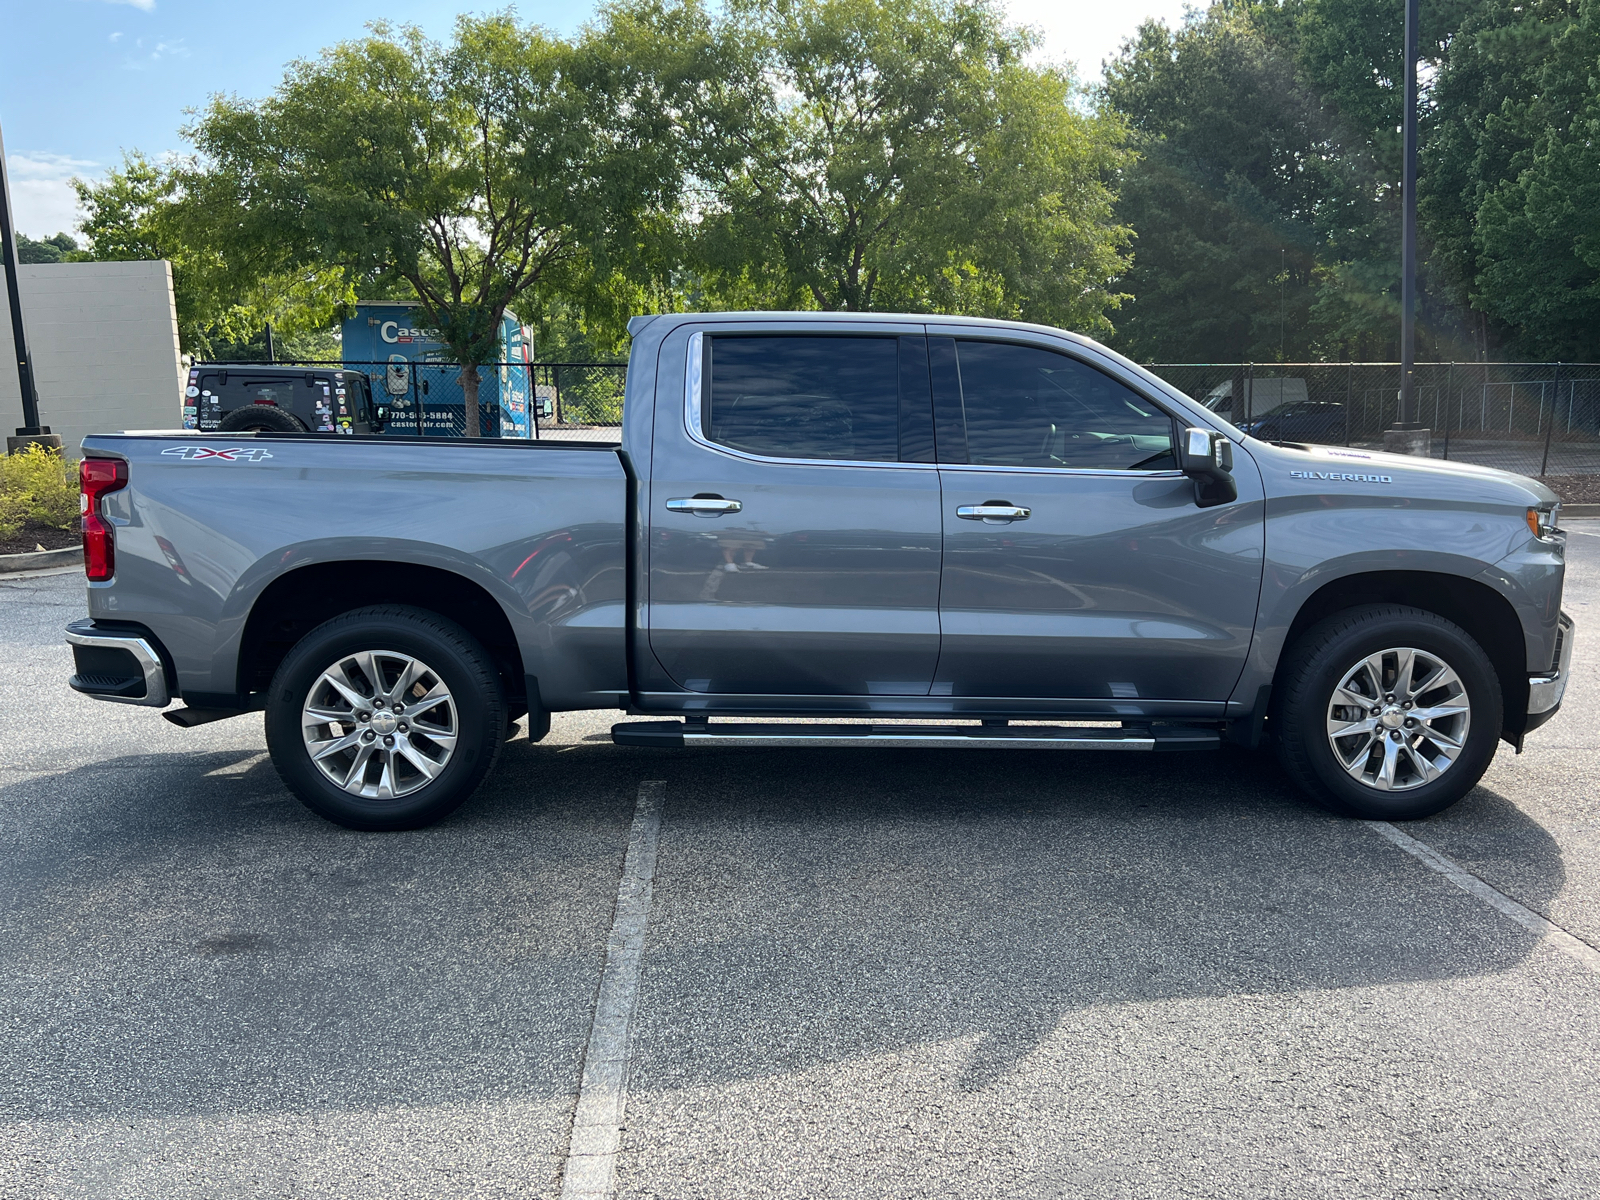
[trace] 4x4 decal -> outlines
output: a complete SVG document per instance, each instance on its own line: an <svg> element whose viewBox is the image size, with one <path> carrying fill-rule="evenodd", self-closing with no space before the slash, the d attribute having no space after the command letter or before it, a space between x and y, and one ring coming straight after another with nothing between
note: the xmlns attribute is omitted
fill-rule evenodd
<svg viewBox="0 0 1600 1200"><path fill-rule="evenodd" d="M273 457L272 453L264 449L236 447L224 449L217 449L199 446L177 446L162 450L160 454L177 456L187 461L217 459L230 462L241 460L256 462Z"/></svg>

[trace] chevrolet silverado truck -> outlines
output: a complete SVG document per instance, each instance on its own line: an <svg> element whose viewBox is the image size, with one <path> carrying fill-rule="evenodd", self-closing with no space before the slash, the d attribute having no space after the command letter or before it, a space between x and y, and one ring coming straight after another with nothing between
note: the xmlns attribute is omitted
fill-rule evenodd
<svg viewBox="0 0 1600 1200"><path fill-rule="evenodd" d="M186 432L88 437L82 471L89 618L68 626L79 693L158 709L182 727L263 709L267 746L286 786L322 817L361 830L416 828L442 818L475 791L526 713L530 738L544 737L553 711L621 709L613 740L632 746L872 747L1151 752L1273 745L1292 778L1322 806L1356 817L1405 820L1438 812L1473 788L1502 740L1515 747L1558 710L1569 673L1574 624L1561 610L1565 542L1555 495L1534 480L1459 463L1250 438L1146 370L1085 338L1046 327L955 317L747 313L636 317L618 444Z"/></svg>

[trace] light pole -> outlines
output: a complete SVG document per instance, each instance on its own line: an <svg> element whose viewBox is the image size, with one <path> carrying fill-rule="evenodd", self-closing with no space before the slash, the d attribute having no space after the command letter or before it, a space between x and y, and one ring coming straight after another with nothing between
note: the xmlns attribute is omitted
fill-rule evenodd
<svg viewBox="0 0 1600 1200"><path fill-rule="evenodd" d="M18 449L29 442L41 442L59 449L60 439L39 423L38 404L31 359L26 342L18 282L18 263L3 140L0 136L0 263L4 269L24 425L16 429L16 437L6 439L8 452Z"/></svg>
<svg viewBox="0 0 1600 1200"><path fill-rule="evenodd" d="M1418 419L1415 382L1415 347L1418 142L1418 97L1417 64L1419 45L1419 0L1406 0L1404 35L1405 72L1403 126L1401 320L1401 373L1398 420L1385 434L1385 449L1427 457L1431 448L1431 431L1422 427Z"/></svg>

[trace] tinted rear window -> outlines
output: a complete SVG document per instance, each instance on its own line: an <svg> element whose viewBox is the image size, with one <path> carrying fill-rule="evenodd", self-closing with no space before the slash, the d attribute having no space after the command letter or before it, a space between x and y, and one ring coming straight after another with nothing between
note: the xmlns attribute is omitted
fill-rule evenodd
<svg viewBox="0 0 1600 1200"><path fill-rule="evenodd" d="M229 410L246 404L269 402L286 409L301 407L310 408L332 388L332 379L318 379L310 385L303 376L268 378L252 378L249 374L229 371L225 381L221 375L201 375L200 386L202 391L220 397L222 409Z"/></svg>
<svg viewBox="0 0 1600 1200"><path fill-rule="evenodd" d="M892 461L899 457L898 423L900 378L898 340L893 337L770 337L708 337L708 386L703 397L702 430L708 440L749 453L781 458Z"/></svg>

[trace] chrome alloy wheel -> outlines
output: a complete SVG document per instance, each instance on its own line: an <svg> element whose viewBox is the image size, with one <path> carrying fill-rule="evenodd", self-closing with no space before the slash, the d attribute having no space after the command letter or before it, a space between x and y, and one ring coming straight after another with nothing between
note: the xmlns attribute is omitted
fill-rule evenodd
<svg viewBox="0 0 1600 1200"><path fill-rule="evenodd" d="M363 798L392 799L410 794L436 778L452 758L459 732L456 704L442 679L426 664L404 653L374 649L343 655L317 678L307 695L300 722L305 747L312 761L335 786Z"/></svg>
<svg viewBox="0 0 1600 1200"><path fill-rule="evenodd" d="M1407 791L1430 783L1450 768L1466 746L1471 717L1467 692L1456 671L1439 656L1413 647L1390 648L1364 657L1347 670L1332 695L1327 712L1327 735L1337 761L1353 779L1378 791Z"/></svg>

